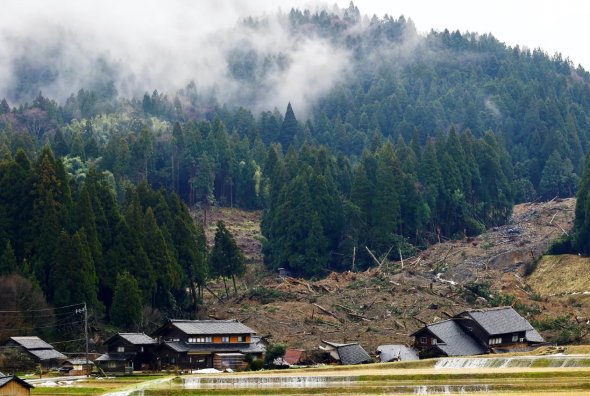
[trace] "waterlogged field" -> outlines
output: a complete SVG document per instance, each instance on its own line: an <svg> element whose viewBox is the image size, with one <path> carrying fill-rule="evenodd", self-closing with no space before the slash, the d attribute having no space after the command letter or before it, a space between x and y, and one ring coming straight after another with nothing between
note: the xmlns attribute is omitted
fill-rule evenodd
<svg viewBox="0 0 590 396"><path fill-rule="evenodd" d="M309 369L223 374L157 377L131 383L117 379L84 381L73 387L35 388L32 393L39 395L77 394L119 396L153 396L168 395L173 396L206 395L259 395L274 394L297 395L341 395L413 394L534 395L586 395L590 394L590 355L581 355L570 356L529 356L439 359L415 362Z"/></svg>

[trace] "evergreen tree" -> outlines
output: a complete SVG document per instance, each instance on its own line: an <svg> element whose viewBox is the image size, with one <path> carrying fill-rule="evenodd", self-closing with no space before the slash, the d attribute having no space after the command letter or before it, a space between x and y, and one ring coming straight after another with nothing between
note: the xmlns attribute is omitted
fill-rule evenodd
<svg viewBox="0 0 590 396"><path fill-rule="evenodd" d="M82 303L86 302L89 307L101 310L103 305L98 302L97 295L98 281L91 253L86 240L86 236L83 229L70 236L66 231L62 231L59 236L59 244L56 253L56 260L54 268L52 269L51 280L53 288L53 303L57 306L62 306Z"/></svg>
<svg viewBox="0 0 590 396"><path fill-rule="evenodd" d="M231 278L233 283L235 293L237 294L237 289L235 279L236 276L241 276L245 271L244 256L231 233L226 227L223 221L218 221L214 240L214 244L209 257L209 264L212 274L226 278ZM228 293L226 286L226 296Z"/></svg>
<svg viewBox="0 0 590 396"><path fill-rule="evenodd" d="M126 272L117 275L112 305L110 311L110 319L113 324L122 328L127 329L137 327L141 319L143 304L142 305L143 298L137 281L132 275Z"/></svg>
<svg viewBox="0 0 590 396"><path fill-rule="evenodd" d="M578 192L575 211L574 230L572 245L575 251L586 256L590 256L590 155L588 155L586 159L584 171Z"/></svg>
<svg viewBox="0 0 590 396"><path fill-rule="evenodd" d="M291 103L288 103L287 109L280 129L280 133L278 138L278 142L280 143L284 150L287 150L293 141L299 130L299 126L291 105Z"/></svg>
<svg viewBox="0 0 590 396"><path fill-rule="evenodd" d="M17 261L11 242L7 241L5 248L0 258L0 275L8 275L16 272L17 268Z"/></svg>

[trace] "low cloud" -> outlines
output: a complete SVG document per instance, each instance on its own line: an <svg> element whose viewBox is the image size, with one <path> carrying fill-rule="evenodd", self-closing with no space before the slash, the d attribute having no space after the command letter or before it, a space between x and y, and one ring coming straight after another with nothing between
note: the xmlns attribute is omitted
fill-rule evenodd
<svg viewBox="0 0 590 396"><path fill-rule="evenodd" d="M261 16L255 29L241 22L247 16L259 16L260 12L247 1L203 1L195 2L176 0L164 3L156 0L137 2L105 1L9 1L3 3L3 11L0 17L0 96L5 96L14 103L32 99L39 91L62 102L71 94L82 88L94 89L105 81L113 80L120 96L137 97L156 89L170 96L194 80L200 92L215 92L220 102L246 106L257 111L277 107L284 108L290 100L298 112L305 112L315 99L326 92L345 76L350 54L322 39L303 39L293 36L288 27L288 15L278 12Z"/></svg>

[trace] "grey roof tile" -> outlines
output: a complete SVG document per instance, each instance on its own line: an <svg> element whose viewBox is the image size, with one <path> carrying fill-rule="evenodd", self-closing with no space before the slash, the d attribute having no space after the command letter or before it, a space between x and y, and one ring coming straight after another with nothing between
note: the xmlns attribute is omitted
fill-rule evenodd
<svg viewBox="0 0 590 396"><path fill-rule="evenodd" d="M418 352L414 349L405 345L394 344L392 345L380 345L377 349L381 362L388 362L394 360L406 361L413 360L419 360Z"/></svg>
<svg viewBox="0 0 590 396"><path fill-rule="evenodd" d="M340 360L343 365L351 365L369 362L372 360L368 353L358 344L348 344L346 345L338 346L337 350L340 357Z"/></svg>
<svg viewBox="0 0 590 396"><path fill-rule="evenodd" d="M24 386L30 389L35 387L22 379L16 376L10 376L0 376L0 388L7 384L11 381L14 380Z"/></svg>
<svg viewBox="0 0 590 396"><path fill-rule="evenodd" d="M21 337L11 337L10 339L27 349L53 349L53 346L42 340L38 337L34 336L23 336Z"/></svg>
<svg viewBox="0 0 590 396"><path fill-rule="evenodd" d="M526 331L526 336L525 336L527 341L535 343L542 343L546 341L544 339L534 328L531 330Z"/></svg>
<svg viewBox="0 0 590 396"><path fill-rule="evenodd" d="M155 344L156 342L154 339L143 333L118 333L119 336L127 341L132 344L137 345Z"/></svg>
<svg viewBox="0 0 590 396"><path fill-rule="evenodd" d="M41 360L53 360L51 359L60 360L66 360L67 356L53 349L30 349L27 351L31 354L32 354Z"/></svg>
<svg viewBox="0 0 590 396"><path fill-rule="evenodd" d="M95 359L95 362L117 361L126 361L133 358L133 354L119 353L114 353L112 354L106 353Z"/></svg>
<svg viewBox="0 0 590 396"><path fill-rule="evenodd" d="M442 342L435 345L449 356L475 355L485 353L487 349L476 341L463 330L455 321L451 319L429 325L425 327Z"/></svg>
<svg viewBox="0 0 590 396"><path fill-rule="evenodd" d="M255 334L256 332L252 329L236 320L171 320L172 325L173 325L186 334L193 335L239 334Z"/></svg>
<svg viewBox="0 0 590 396"><path fill-rule="evenodd" d="M533 328L528 321L519 314L511 307L507 306L508 307L500 307L476 310L469 310L457 316L467 315L477 322L490 335L497 335L532 330Z"/></svg>
<svg viewBox="0 0 590 396"><path fill-rule="evenodd" d="M164 344L176 352L182 353L187 352L219 353L226 352L255 353L263 353L265 349L255 344L250 343L236 344L232 345L224 344L187 344L183 342L165 342Z"/></svg>

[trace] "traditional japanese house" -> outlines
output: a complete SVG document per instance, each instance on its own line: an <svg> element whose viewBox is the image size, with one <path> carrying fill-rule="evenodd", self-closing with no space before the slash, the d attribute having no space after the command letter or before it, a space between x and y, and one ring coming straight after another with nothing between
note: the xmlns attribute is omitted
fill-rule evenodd
<svg viewBox="0 0 590 396"><path fill-rule="evenodd" d="M39 365L45 370L58 367L67 357L63 354L55 350L53 346L44 341L38 337L34 336L21 336L17 337L11 337L5 342L4 347L13 347L13 350L23 352L21 353L29 359L25 359L35 365Z"/></svg>
<svg viewBox="0 0 590 396"><path fill-rule="evenodd" d="M503 352L513 350L524 349L532 345L537 345L544 342L543 338L530 324L527 320L520 315L511 307L498 307L492 308L465 311L447 320L427 325L412 334L415 339L414 346L421 351L421 357L475 355L493 352Z"/></svg>
<svg viewBox="0 0 590 396"><path fill-rule="evenodd" d="M172 367L177 367L184 370L208 368L241 370L246 367L245 358L248 354L255 358L261 358L265 350L255 337L256 332L252 329L236 320L171 320L152 334L158 343L158 355L161 368Z"/></svg>
<svg viewBox="0 0 590 396"><path fill-rule="evenodd" d="M30 390L34 386L16 376L6 376L0 373L0 396L30 396Z"/></svg>
<svg viewBox="0 0 590 396"><path fill-rule="evenodd" d="M104 342L107 347L107 352L96 359L95 364L106 373L120 374L131 373L137 370L149 370L157 368L156 341L152 338L143 333L117 333Z"/></svg>

